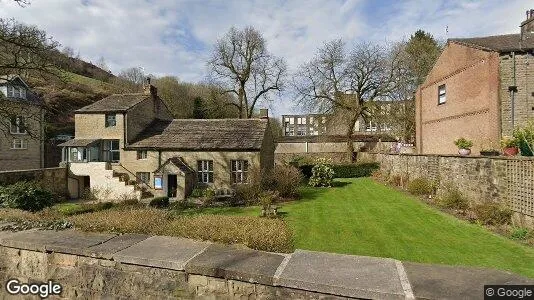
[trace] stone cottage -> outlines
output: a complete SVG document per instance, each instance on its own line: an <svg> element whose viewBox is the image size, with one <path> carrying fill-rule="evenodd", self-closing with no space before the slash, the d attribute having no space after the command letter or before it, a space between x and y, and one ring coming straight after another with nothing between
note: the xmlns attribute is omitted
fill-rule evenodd
<svg viewBox="0 0 534 300"><path fill-rule="evenodd" d="M455 154L458 150L452 141L462 137L472 140L474 144L472 149L475 155L481 150L491 148L498 149L501 138L512 134L513 129L526 123L528 119L534 118L534 75L533 71L534 55L534 10L529 10L525 21L521 23L521 33L494 36L467 38L449 39L442 53L424 82L418 89L416 95L416 142L418 152L426 154Z"/></svg>
<svg viewBox="0 0 534 300"><path fill-rule="evenodd" d="M112 95L75 112L75 138L60 145L63 149L63 162L68 164L73 176L69 181L71 195L78 198L84 190L91 189L97 198L112 200L146 196L166 196L182 200L189 195L194 187L211 188L219 194L229 193L235 185L247 182L247 176L252 168L269 169L274 165L274 145L269 125L267 110L261 110L259 119L213 119L209 120L191 119L174 119L162 100L157 94L157 89L148 83L143 93Z"/></svg>
<svg viewBox="0 0 534 300"><path fill-rule="evenodd" d="M42 100L34 94L24 80L17 75L1 76L0 79L0 171L15 170L22 170L43 168L44 163L44 112Z"/></svg>

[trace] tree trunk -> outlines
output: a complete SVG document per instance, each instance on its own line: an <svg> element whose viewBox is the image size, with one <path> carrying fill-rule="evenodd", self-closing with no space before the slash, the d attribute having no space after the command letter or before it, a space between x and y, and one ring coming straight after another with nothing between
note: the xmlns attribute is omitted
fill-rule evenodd
<svg viewBox="0 0 534 300"><path fill-rule="evenodd" d="M354 133L354 128L360 114L360 110L357 111L359 112L349 112L351 113L347 129L347 153L348 161L350 162L354 162L356 158L354 154L354 147L352 137Z"/></svg>
<svg viewBox="0 0 534 300"><path fill-rule="evenodd" d="M241 87L238 92L239 108L239 118L242 119L243 117L244 98L244 91Z"/></svg>

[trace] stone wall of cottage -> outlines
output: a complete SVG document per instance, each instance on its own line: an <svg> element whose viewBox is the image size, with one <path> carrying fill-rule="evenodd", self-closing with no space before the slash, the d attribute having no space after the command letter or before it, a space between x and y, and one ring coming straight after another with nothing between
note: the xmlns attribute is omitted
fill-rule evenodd
<svg viewBox="0 0 534 300"><path fill-rule="evenodd" d="M166 107L162 102L162 100L154 96L150 96L146 99L129 109L126 115L126 119L127 125L126 129L127 139L128 142L132 142L140 132L147 128L150 123L156 119L160 119L171 120L172 118Z"/></svg>
<svg viewBox="0 0 534 300"><path fill-rule="evenodd" d="M502 131L502 136L509 136L513 134L512 115L512 98L508 87L517 86L517 91L514 96L514 127L523 126L529 119L534 120L534 66L530 66L534 63L534 55L527 53L515 53L514 55L510 54L504 54L500 56L500 89L501 109ZM515 60L515 84L514 81L514 58Z"/></svg>
<svg viewBox="0 0 534 300"><path fill-rule="evenodd" d="M3 130L0 130L0 171L37 169L42 167L44 162L43 156L42 139L39 122L37 121L42 111L39 107L28 105L21 105L5 101L1 101L0 105L10 105L14 112L19 111L21 115L26 117L25 121L30 129L28 130L33 134L12 134ZM27 146L26 149L12 149L13 143L13 139L20 139L24 140Z"/></svg>
<svg viewBox="0 0 534 300"><path fill-rule="evenodd" d="M9 185L21 181L36 181L41 183L51 191L59 195L68 195L67 185L68 171L66 167L58 167L56 168L50 168L15 171L0 171L0 185Z"/></svg>
<svg viewBox="0 0 534 300"><path fill-rule="evenodd" d="M380 163L382 171L395 175L407 176L411 179L421 177L438 181L440 189L449 184L456 186L473 203L498 202L510 207L515 212L514 222L521 226L526 226L534 228L534 159L515 157L510 158L504 157L489 157L430 155L413 155L407 154L403 155L360 153L358 159L374 160Z"/></svg>

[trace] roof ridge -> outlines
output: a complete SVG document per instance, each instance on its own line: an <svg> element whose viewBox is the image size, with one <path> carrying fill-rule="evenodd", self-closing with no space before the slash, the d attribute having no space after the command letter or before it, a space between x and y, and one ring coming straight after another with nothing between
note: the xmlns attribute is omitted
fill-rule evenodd
<svg viewBox="0 0 534 300"><path fill-rule="evenodd" d="M464 37L450 38L447 40L458 40L469 39L486 38L498 37L509 36L517 36L521 35L518 33L514 33L516 34L506 34L496 35L482 36L468 37Z"/></svg>

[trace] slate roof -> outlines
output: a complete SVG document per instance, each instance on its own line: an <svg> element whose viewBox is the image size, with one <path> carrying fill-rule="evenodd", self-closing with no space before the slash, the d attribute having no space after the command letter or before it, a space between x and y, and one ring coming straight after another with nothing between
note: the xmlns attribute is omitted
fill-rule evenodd
<svg viewBox="0 0 534 300"><path fill-rule="evenodd" d="M483 37L465 38L459 38L449 39L449 43L450 42L458 43L467 46L484 50L488 50L503 53L515 51L528 51L534 49L534 34L530 33L525 33L522 41L520 34L512 34L492 36Z"/></svg>
<svg viewBox="0 0 534 300"><path fill-rule="evenodd" d="M33 92L31 90L26 83L20 76L16 75L7 75L5 76L1 76L0 81L0 85L6 85L10 83L14 85L18 85L22 84L26 89L26 99L20 98L8 97L4 98L13 102L22 103L39 106L45 105L44 104L43 100L37 95ZM2 98L1 96L0 94L0 98Z"/></svg>
<svg viewBox="0 0 534 300"><path fill-rule="evenodd" d="M58 145L58 146L67 147L85 147L89 146L94 143L98 141L100 141L100 139L72 139L65 142Z"/></svg>
<svg viewBox="0 0 534 300"><path fill-rule="evenodd" d="M148 149L171 150L188 150L192 151L201 150L246 150L253 151L261 148L268 125L267 119L211 119L207 120L193 119L176 119L171 121L159 120L154 121L142 132L137 137L134 142L127 146L128 149Z"/></svg>
<svg viewBox="0 0 534 300"><path fill-rule="evenodd" d="M77 110L76 109L76 113L91 113L114 112L125 112L137 104L152 96L147 94L141 93L133 93L131 94L114 94L107 97L94 103Z"/></svg>
<svg viewBox="0 0 534 300"><path fill-rule="evenodd" d="M172 164L182 171L184 173L194 173L195 171L183 161L183 159L179 157L174 157L170 158L156 170L155 169L154 173L160 173L160 171L164 169L166 165L171 164Z"/></svg>

